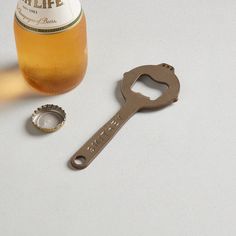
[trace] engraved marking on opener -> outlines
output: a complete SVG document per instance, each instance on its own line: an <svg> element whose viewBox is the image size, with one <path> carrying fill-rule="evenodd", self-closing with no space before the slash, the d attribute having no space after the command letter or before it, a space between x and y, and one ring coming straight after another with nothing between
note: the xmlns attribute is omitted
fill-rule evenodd
<svg viewBox="0 0 236 236"><path fill-rule="evenodd" d="M92 153L94 153L100 145L104 144L110 136L109 136L113 130L120 126L120 121L122 121L120 114L117 114L114 118L109 124L109 126L106 126L103 131L102 130L100 134L96 139L95 138L87 148L88 151Z"/></svg>

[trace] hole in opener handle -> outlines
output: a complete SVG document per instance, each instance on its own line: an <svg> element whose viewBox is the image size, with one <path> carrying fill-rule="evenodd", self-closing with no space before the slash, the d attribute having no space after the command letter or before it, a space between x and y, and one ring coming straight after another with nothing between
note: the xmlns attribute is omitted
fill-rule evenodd
<svg viewBox="0 0 236 236"><path fill-rule="evenodd" d="M83 156L77 156L76 158L75 156L74 162L78 165L83 166L86 161L86 158Z"/></svg>

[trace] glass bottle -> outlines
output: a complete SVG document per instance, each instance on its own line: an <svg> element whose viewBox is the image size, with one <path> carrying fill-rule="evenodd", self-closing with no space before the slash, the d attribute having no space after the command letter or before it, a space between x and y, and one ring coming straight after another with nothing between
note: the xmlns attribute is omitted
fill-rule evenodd
<svg viewBox="0 0 236 236"><path fill-rule="evenodd" d="M86 19L79 0L19 0L17 6L14 22L15 37L17 49L19 65L25 79L31 86L42 92L50 94L58 94L66 92L77 86L84 77L87 65L87 49L86 26Z"/></svg>

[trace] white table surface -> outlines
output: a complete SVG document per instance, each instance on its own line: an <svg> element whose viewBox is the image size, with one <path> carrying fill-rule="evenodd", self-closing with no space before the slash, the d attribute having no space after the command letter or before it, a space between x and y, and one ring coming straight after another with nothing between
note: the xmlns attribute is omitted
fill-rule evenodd
<svg viewBox="0 0 236 236"><path fill-rule="evenodd" d="M0 107L0 236L76 236L81 235L124 236L236 236L236 109L236 79L235 75L236 55L236 4L234 0L199 1L195 0L157 0L141 1L133 0L121 1L114 0L82 1L87 17L88 28L89 66L85 79L79 87L64 95L52 97L28 96L2 100ZM131 119L88 169L79 172L68 169L67 162L72 154L119 109L117 83L122 77L123 73L137 66L145 64L157 64L166 62L174 66L181 83L181 92L179 102L159 112L139 113ZM42 135L29 126L28 119L35 108L48 103L60 104L67 112L68 117L65 127L52 135ZM0 12L0 58L1 72L17 63L12 25L12 18L16 4L16 0L8 0L3 3ZM0 95L7 91L6 83L11 80L0 77Z"/></svg>

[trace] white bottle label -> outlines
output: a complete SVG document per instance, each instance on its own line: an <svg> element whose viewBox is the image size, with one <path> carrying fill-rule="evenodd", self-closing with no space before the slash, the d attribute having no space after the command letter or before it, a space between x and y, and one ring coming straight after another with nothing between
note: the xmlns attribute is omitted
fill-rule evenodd
<svg viewBox="0 0 236 236"><path fill-rule="evenodd" d="M66 29L74 24L79 20L82 13L82 9L79 0L19 0L17 5L16 14L16 18L19 23L29 30L38 32L43 33L53 33L62 31Z"/></svg>

